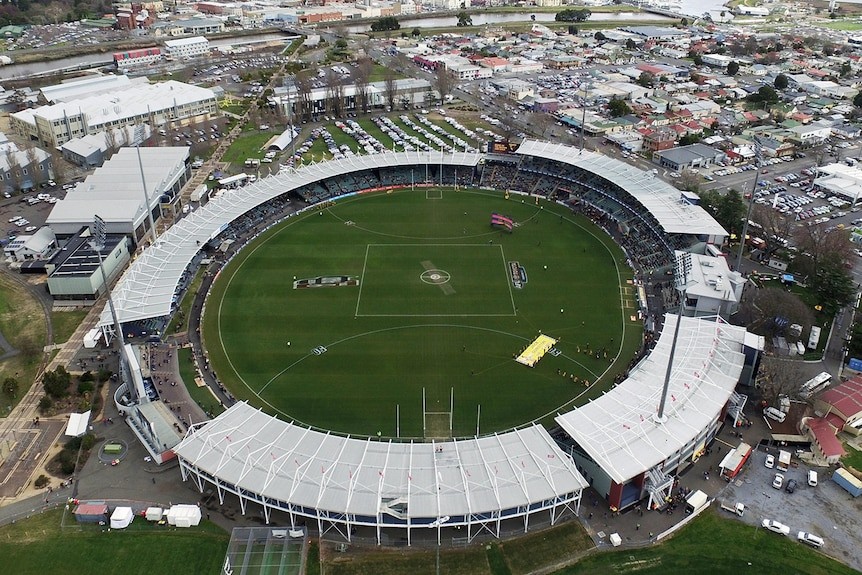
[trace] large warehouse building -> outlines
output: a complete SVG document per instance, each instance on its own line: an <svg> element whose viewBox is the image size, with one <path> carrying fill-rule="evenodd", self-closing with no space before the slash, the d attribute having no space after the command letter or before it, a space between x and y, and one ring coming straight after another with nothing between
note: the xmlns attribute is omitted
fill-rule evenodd
<svg viewBox="0 0 862 575"><path fill-rule="evenodd" d="M188 147L159 147L155 148L122 148L107 162L55 204L46 221L59 239L71 237L92 223L94 215L98 215L106 222L108 234L126 234L136 244L149 233L149 220L147 210L151 211L154 221L158 222L163 210L170 211L179 199L179 192L191 176ZM148 205L144 206L145 193Z"/></svg>

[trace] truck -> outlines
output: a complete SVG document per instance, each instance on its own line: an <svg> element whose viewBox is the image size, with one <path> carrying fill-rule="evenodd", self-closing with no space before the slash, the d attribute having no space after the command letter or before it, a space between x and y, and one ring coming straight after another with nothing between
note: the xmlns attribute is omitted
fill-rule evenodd
<svg viewBox="0 0 862 575"><path fill-rule="evenodd" d="M786 472L789 468L791 463L791 453L787 451L780 450L778 460L776 466L778 470Z"/></svg>
<svg viewBox="0 0 862 575"><path fill-rule="evenodd" d="M845 469L839 468L833 473L832 480L844 489L854 497L857 497L862 494L862 481Z"/></svg>
<svg viewBox="0 0 862 575"><path fill-rule="evenodd" d="M744 514L745 508L744 504L740 502L732 503L726 503L722 502L721 505L721 509L728 512L735 514L741 518Z"/></svg>
<svg viewBox="0 0 862 575"><path fill-rule="evenodd" d="M720 470L720 475L728 481L734 479L741 471L745 464L751 456L752 450L751 446L742 441L737 448L733 449L724 457L719 466Z"/></svg>
<svg viewBox="0 0 862 575"><path fill-rule="evenodd" d="M709 498L703 491L699 490L693 492L687 497L685 509L687 514L695 513L709 504Z"/></svg>

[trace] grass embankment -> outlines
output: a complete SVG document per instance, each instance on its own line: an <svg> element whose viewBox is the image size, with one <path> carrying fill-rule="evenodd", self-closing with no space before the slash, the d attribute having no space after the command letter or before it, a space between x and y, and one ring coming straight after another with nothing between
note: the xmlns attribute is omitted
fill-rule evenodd
<svg viewBox="0 0 862 575"><path fill-rule="evenodd" d="M0 333L18 353L0 361L0 382L10 377L18 381L18 392L13 399L0 392L0 417L5 417L23 396L32 384L43 359L43 349L47 342L47 330L43 307L23 285L0 273Z"/></svg>
<svg viewBox="0 0 862 575"><path fill-rule="evenodd" d="M85 309L75 309L73 310L52 311L52 326L54 343L59 344L67 342L86 316L89 310Z"/></svg>

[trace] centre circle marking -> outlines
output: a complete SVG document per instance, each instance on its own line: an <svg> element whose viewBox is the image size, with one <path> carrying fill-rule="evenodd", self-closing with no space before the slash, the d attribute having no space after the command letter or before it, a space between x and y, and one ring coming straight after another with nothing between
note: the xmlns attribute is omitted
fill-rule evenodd
<svg viewBox="0 0 862 575"><path fill-rule="evenodd" d="M435 269L425 270L420 276L421 281L427 284L436 285L440 285L448 283L451 277L450 273L443 270Z"/></svg>

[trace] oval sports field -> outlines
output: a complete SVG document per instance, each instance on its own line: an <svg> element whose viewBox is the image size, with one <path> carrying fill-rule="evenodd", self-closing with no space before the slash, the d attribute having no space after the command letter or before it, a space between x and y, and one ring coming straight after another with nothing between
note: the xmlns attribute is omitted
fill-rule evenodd
<svg viewBox="0 0 862 575"><path fill-rule="evenodd" d="M635 314L635 294L622 252L603 231L561 205L497 191L419 188L354 196L291 217L247 245L219 275L208 300L202 328L211 365L237 398L248 400L272 413L313 426L349 434L412 437L475 436L498 431L546 417L604 392L640 345L642 328ZM532 368L517 362L515 358L542 334L557 341ZM502 225L492 225L492 214L503 216Z"/></svg>

